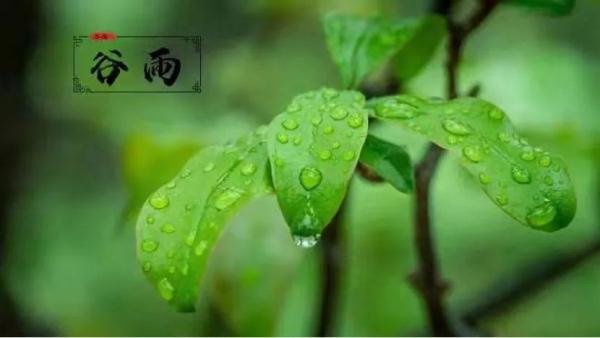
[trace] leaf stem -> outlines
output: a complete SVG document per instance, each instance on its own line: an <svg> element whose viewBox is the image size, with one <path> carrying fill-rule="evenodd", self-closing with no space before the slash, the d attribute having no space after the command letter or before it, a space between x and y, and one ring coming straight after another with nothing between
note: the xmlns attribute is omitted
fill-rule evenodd
<svg viewBox="0 0 600 338"><path fill-rule="evenodd" d="M458 332L452 325L443 299L447 284L441 276L432 230L430 215L430 186L438 164L444 153L443 149L431 142L424 156L415 168L414 238L418 262L416 271L412 276L411 280L425 303L429 325L432 334L438 336L454 336ZM452 17L452 1L446 0L439 0L434 3L433 11L446 17L448 30L447 60L446 64L447 90L446 96L449 100L458 97L458 69L464 43L469 35L484 21L498 4L498 0L481 0L479 8L465 23L461 24L454 21Z"/></svg>

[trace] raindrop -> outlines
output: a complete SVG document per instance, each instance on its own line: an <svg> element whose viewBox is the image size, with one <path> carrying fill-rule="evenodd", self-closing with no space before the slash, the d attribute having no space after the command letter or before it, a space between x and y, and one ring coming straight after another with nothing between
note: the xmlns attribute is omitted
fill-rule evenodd
<svg viewBox="0 0 600 338"><path fill-rule="evenodd" d="M311 120L311 123L315 126L316 126L320 125L322 121L322 117L319 115L314 116Z"/></svg>
<svg viewBox="0 0 600 338"><path fill-rule="evenodd" d="M362 93L358 92L355 92L353 95L354 102L360 106L363 106L365 103L365 97Z"/></svg>
<svg viewBox="0 0 600 338"><path fill-rule="evenodd" d="M204 241L200 241L198 245L195 247L194 252L197 256L201 256L203 254L207 247L207 242L203 240Z"/></svg>
<svg viewBox="0 0 600 338"><path fill-rule="evenodd" d="M332 156L332 154L330 150L322 150L319 154L319 158L322 160L329 160Z"/></svg>
<svg viewBox="0 0 600 338"><path fill-rule="evenodd" d="M142 251L147 252L153 252L157 250L159 245L158 242L151 240L144 240L142 243Z"/></svg>
<svg viewBox="0 0 600 338"><path fill-rule="evenodd" d="M348 126L349 126L352 128L358 128L362 126L364 121L362 116L356 113L353 113L348 117L347 122Z"/></svg>
<svg viewBox="0 0 600 338"><path fill-rule="evenodd" d="M275 161L274 160L276 166L278 167L282 167L284 165L284 161L280 158L276 158Z"/></svg>
<svg viewBox="0 0 600 338"><path fill-rule="evenodd" d="M204 172L209 172L211 171L215 168L215 164L212 162L210 162L206 164L203 169Z"/></svg>
<svg viewBox="0 0 600 338"><path fill-rule="evenodd" d="M514 181L520 184L527 184L531 182L531 177L529 173L526 169L518 167L519 166L513 166L511 169L511 175Z"/></svg>
<svg viewBox="0 0 600 338"><path fill-rule="evenodd" d="M147 216L146 220L147 224L153 224L155 222L155 218L154 217L149 215L150 216Z"/></svg>
<svg viewBox="0 0 600 338"><path fill-rule="evenodd" d="M325 100L330 100L339 96L339 94L336 90L328 88L322 91L322 95Z"/></svg>
<svg viewBox="0 0 600 338"><path fill-rule="evenodd" d="M502 206L504 206L508 204L508 198L505 194L501 194L497 196L496 195L495 199L498 204Z"/></svg>
<svg viewBox="0 0 600 338"><path fill-rule="evenodd" d="M526 161L531 161L535 159L535 154L532 147L525 147L522 152L520 156L520 158Z"/></svg>
<svg viewBox="0 0 600 338"><path fill-rule="evenodd" d="M452 135L448 135L447 139L449 144L453 145L457 143L458 142L458 138L456 136Z"/></svg>
<svg viewBox="0 0 600 338"><path fill-rule="evenodd" d="M166 224L161 227L161 231L164 233L170 233L168 234L175 232L176 230L174 226L172 224L168 223L169 224Z"/></svg>
<svg viewBox="0 0 600 338"><path fill-rule="evenodd" d="M169 281L167 278L162 278L158 283L158 289L160 294L165 300L170 301L174 296L174 292L175 290L173 286Z"/></svg>
<svg viewBox="0 0 600 338"><path fill-rule="evenodd" d="M255 173L257 169L257 166L253 163L246 163L241 169L241 171L242 175L247 176L251 175Z"/></svg>
<svg viewBox="0 0 600 338"><path fill-rule="evenodd" d="M196 235L196 231L192 231L186 236L185 243L186 245L191 247L193 244L195 240Z"/></svg>
<svg viewBox="0 0 600 338"><path fill-rule="evenodd" d="M551 203L547 203L543 205L538 207L537 207L530 212L526 217L528 222L531 226L538 227L546 225L552 222L555 218L557 214L556 208Z"/></svg>
<svg viewBox="0 0 600 338"><path fill-rule="evenodd" d="M355 156L355 153L352 151L345 151L342 156L344 160L349 161L353 160Z"/></svg>
<svg viewBox="0 0 600 338"><path fill-rule="evenodd" d="M305 190L309 191L315 189L321 182L322 178L322 174L318 169L311 167L304 167L301 171L299 178L300 183Z"/></svg>
<svg viewBox="0 0 600 338"><path fill-rule="evenodd" d="M286 119L282 124L283 127L288 130L294 130L298 128L298 123L293 119Z"/></svg>
<svg viewBox="0 0 600 338"><path fill-rule="evenodd" d="M547 167L551 165L552 162L550 157L548 155L544 155L539 159L538 164L543 167Z"/></svg>
<svg viewBox="0 0 600 338"><path fill-rule="evenodd" d="M170 182L166 185L167 190L168 189L172 189L176 187L176 182L174 181L172 181Z"/></svg>
<svg viewBox="0 0 600 338"><path fill-rule="evenodd" d="M293 138L293 144L296 145L300 145L302 141L301 137L297 136Z"/></svg>
<svg viewBox="0 0 600 338"><path fill-rule="evenodd" d="M287 108L287 112L292 113L294 113L300 111L302 108L300 104L294 101L295 102L290 103Z"/></svg>
<svg viewBox="0 0 600 338"><path fill-rule="evenodd" d="M342 107L337 107L330 112L330 116L335 120L340 120L344 119L348 115L348 111Z"/></svg>
<svg viewBox="0 0 600 338"><path fill-rule="evenodd" d="M479 176L479 180L481 184L486 185L490 183L490 178L487 174L483 173L480 173Z"/></svg>
<svg viewBox="0 0 600 338"><path fill-rule="evenodd" d="M151 206L155 208L156 209L161 209L166 208L169 204L169 199L164 195L160 193L155 193L151 198L149 202Z"/></svg>
<svg viewBox="0 0 600 338"><path fill-rule="evenodd" d="M288 142L289 140L288 136L287 135L283 133L279 133L277 136L277 140L281 143L284 144Z"/></svg>
<svg viewBox="0 0 600 338"><path fill-rule="evenodd" d="M456 121L452 119L446 119L442 121L442 125L443 129L452 134L461 136L468 135L471 133L470 129L466 126L461 123Z"/></svg>
<svg viewBox="0 0 600 338"><path fill-rule="evenodd" d="M152 266L151 262L145 262L142 267L143 271L146 272L150 272L152 270Z"/></svg>
<svg viewBox="0 0 600 338"><path fill-rule="evenodd" d="M188 169L184 170L180 175L181 178L186 178L190 176L191 175L191 171Z"/></svg>
<svg viewBox="0 0 600 338"><path fill-rule="evenodd" d="M305 248L310 248L316 245L318 241L319 237L318 235L306 236L300 236L294 235L293 238L295 243L298 247Z"/></svg>
<svg viewBox="0 0 600 338"><path fill-rule="evenodd" d="M189 203L185 205L185 210L189 211L193 209L194 208L194 204L193 203Z"/></svg>
<svg viewBox="0 0 600 338"><path fill-rule="evenodd" d="M244 195L244 191L231 187L222 192L216 199L214 203L215 208L219 210L223 210L234 204L236 202Z"/></svg>
<svg viewBox="0 0 600 338"><path fill-rule="evenodd" d="M500 132L499 134L498 132L498 139L503 142L505 143L509 143L511 140L511 136L508 134L504 132Z"/></svg>
<svg viewBox="0 0 600 338"><path fill-rule="evenodd" d="M552 177L550 176L545 176L544 178L544 182L545 184L550 186L554 184L554 181Z"/></svg>
<svg viewBox="0 0 600 338"><path fill-rule="evenodd" d="M323 129L323 133L328 135L333 133L334 132L334 128L332 126L328 126Z"/></svg>
<svg viewBox="0 0 600 338"><path fill-rule="evenodd" d="M401 103L394 100L388 100L376 106L375 111L378 116L385 118L390 118L407 119L415 117L417 114L417 108L405 103Z"/></svg>
<svg viewBox="0 0 600 338"><path fill-rule="evenodd" d="M495 120L502 120L504 116L504 113L500 110L496 108L493 108L493 109L489 111L488 115L490 119Z"/></svg>
<svg viewBox="0 0 600 338"><path fill-rule="evenodd" d="M336 141L332 143L332 148L337 149L341 146L340 142L338 142Z"/></svg>
<svg viewBox="0 0 600 338"><path fill-rule="evenodd" d="M483 154L480 149L479 146L465 146L462 151L464 156L469 160L472 162L476 163L480 162L483 158Z"/></svg>

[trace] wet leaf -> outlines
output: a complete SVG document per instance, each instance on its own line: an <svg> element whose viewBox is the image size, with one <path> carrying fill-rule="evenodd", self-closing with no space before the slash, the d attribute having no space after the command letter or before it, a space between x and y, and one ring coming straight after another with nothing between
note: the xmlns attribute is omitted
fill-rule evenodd
<svg viewBox="0 0 600 338"><path fill-rule="evenodd" d="M280 207L298 246L309 247L315 244L323 229L335 215L343 199L367 134L368 121L366 112L363 108L365 100L361 93L352 91L336 91L332 89L324 89L297 96L289 105L286 111L276 117L270 125L268 133L268 149L273 181Z"/></svg>
<svg viewBox="0 0 600 338"><path fill-rule="evenodd" d="M432 16L399 20L388 20L380 17L364 18L356 16L332 14L323 17L323 25L330 53L340 72L343 86L347 88L355 88L363 81L366 76L380 68L393 57L396 57L395 66L401 79L406 80L416 74L427 62L444 36L444 21L439 17Z"/></svg>
<svg viewBox="0 0 600 338"><path fill-rule="evenodd" d="M147 135L139 134L131 137L126 141L123 147L122 164L123 162L123 178L129 197L127 204L123 212L123 219L129 221L134 222L135 218L146 198L153 190L165 183L179 171L181 167L200 147L196 142L189 141L185 142L170 142L172 143L161 142Z"/></svg>
<svg viewBox="0 0 600 338"><path fill-rule="evenodd" d="M369 134L367 137L360 156L360 162L366 165L373 170L380 176L401 192L408 193L412 192L414 184L412 164L409 155L403 147L381 139Z"/></svg>
<svg viewBox="0 0 600 338"><path fill-rule="evenodd" d="M574 190L565 165L562 159L528 143L528 141L519 135L504 112L492 104L482 100L471 98L462 98L450 101L436 100L426 100L411 96L401 95L371 100L368 105L374 107L376 117L397 121L409 130L422 134L435 143L460 156L462 164L478 182L490 199L503 210L518 221L535 229L550 231L554 231L567 226L575 214L576 202Z"/></svg>
<svg viewBox="0 0 600 338"><path fill-rule="evenodd" d="M575 6L575 0L503 0L504 3L514 5L530 8L532 9L549 15L562 16L570 14Z"/></svg>
<svg viewBox="0 0 600 338"><path fill-rule="evenodd" d="M151 195L143 206L137 221L137 247L138 257L143 270L163 298L182 311L192 311L196 300L200 281L204 272L208 256L228 219L247 202L254 197L267 193L270 189L270 184L266 148L263 128L261 132L241 139L233 145L210 147L202 150L188 161L178 175Z"/></svg>

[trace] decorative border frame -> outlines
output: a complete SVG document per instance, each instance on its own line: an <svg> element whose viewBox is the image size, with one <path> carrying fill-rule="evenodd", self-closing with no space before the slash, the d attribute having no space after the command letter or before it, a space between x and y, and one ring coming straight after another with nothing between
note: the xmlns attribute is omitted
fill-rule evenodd
<svg viewBox="0 0 600 338"><path fill-rule="evenodd" d="M86 93L175 93L201 93L202 62L201 49L201 36L178 36L174 35L152 36L126 35L118 35L118 39L127 38L171 38L182 39L187 43L193 44L194 50L198 55L199 67L199 77L192 86L190 90L158 91L154 90L142 91L129 91L125 90L121 91L93 90L81 83L80 78L76 75L75 58L75 49L81 46L81 45L85 39L89 39L89 36L85 35L80 35L76 36L73 36L72 47L72 63L73 67L72 70L73 92L79 94Z"/></svg>

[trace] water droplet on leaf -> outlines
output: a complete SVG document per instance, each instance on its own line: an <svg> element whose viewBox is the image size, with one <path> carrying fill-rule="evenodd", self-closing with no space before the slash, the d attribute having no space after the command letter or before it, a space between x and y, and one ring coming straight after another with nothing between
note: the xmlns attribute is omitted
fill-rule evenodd
<svg viewBox="0 0 600 338"><path fill-rule="evenodd" d="M300 183L305 190L309 191L316 188L321 182L322 178L322 174L318 169L311 167L304 167L301 171L299 178Z"/></svg>
<svg viewBox="0 0 600 338"><path fill-rule="evenodd" d="M552 222L556 216L557 212L556 208L551 203L547 203L543 205L536 208L529 213L526 217L528 222L531 226L538 227L546 225Z"/></svg>
<svg viewBox="0 0 600 338"><path fill-rule="evenodd" d="M176 229L175 228L173 225L168 223L169 224L166 224L161 227L161 231L164 233L171 233L175 232Z"/></svg>
<svg viewBox="0 0 600 338"><path fill-rule="evenodd" d="M205 241L200 241L199 243L194 250L194 253L198 256L202 255L206 249L207 247L207 242Z"/></svg>
<svg viewBox="0 0 600 338"><path fill-rule="evenodd" d="M362 126L363 124L363 118L360 114L354 113L348 117L347 122L348 126L349 126L352 128L358 128Z"/></svg>
<svg viewBox="0 0 600 338"><path fill-rule="evenodd" d="M288 130L295 130L297 127L298 129L298 123L293 119L286 119L282 124L283 127Z"/></svg>
<svg viewBox="0 0 600 338"><path fill-rule="evenodd" d="M547 155L545 155L541 157L538 162L540 166L545 167L547 167L551 165L551 158Z"/></svg>
<svg viewBox="0 0 600 338"><path fill-rule="evenodd" d="M487 174L483 173L480 173L479 176L479 180L481 184L486 185L490 183L490 178Z"/></svg>
<svg viewBox="0 0 600 338"><path fill-rule="evenodd" d="M210 162L206 164L203 169L204 172L209 172L211 171L215 168L215 164L212 162Z"/></svg>
<svg viewBox="0 0 600 338"><path fill-rule="evenodd" d="M337 107L330 112L330 116L335 120L339 120L343 119L348 115L348 111L342 107Z"/></svg>
<svg viewBox="0 0 600 338"><path fill-rule="evenodd" d="M153 252L157 250L159 245L158 242L151 240L144 240L142 243L142 251L147 252Z"/></svg>
<svg viewBox="0 0 600 338"><path fill-rule="evenodd" d="M255 173L257 169L257 166L253 163L246 163L241 169L241 171L242 175L247 176L251 175Z"/></svg>
<svg viewBox="0 0 600 338"><path fill-rule="evenodd" d="M442 125L443 129L452 134L462 136L469 135L471 132L469 128L465 125L452 119L446 119L442 121Z"/></svg>
<svg viewBox="0 0 600 338"><path fill-rule="evenodd" d="M529 171L523 168L521 168L517 166L513 166L511 169L511 175L514 181L520 184L526 184L531 182L531 177Z"/></svg>
<svg viewBox="0 0 600 338"><path fill-rule="evenodd" d="M158 283L158 289L160 294L165 300L170 301L174 296L174 288L167 278L162 278Z"/></svg>
<svg viewBox="0 0 600 338"><path fill-rule="evenodd" d="M214 205L218 210L223 210L227 208L237 202L243 195L245 191L235 188L231 187L222 192L216 199Z"/></svg>
<svg viewBox="0 0 600 338"><path fill-rule="evenodd" d="M319 154L319 158L322 160L329 160L332 156L332 154L330 150L322 150Z"/></svg>
<svg viewBox="0 0 600 338"><path fill-rule="evenodd" d="M288 142L289 140L288 136L287 135L283 133L279 133L277 136L277 140L281 143L284 144Z"/></svg>
<svg viewBox="0 0 600 338"><path fill-rule="evenodd" d="M163 194L159 193L155 193L151 198L149 202L151 206L155 208L156 209L161 209L166 208L169 204L169 199Z"/></svg>
<svg viewBox="0 0 600 338"><path fill-rule="evenodd" d="M462 151L464 156L470 161L476 163L480 162L483 158L483 154L479 146L474 145L468 145L470 146L465 146Z"/></svg>

